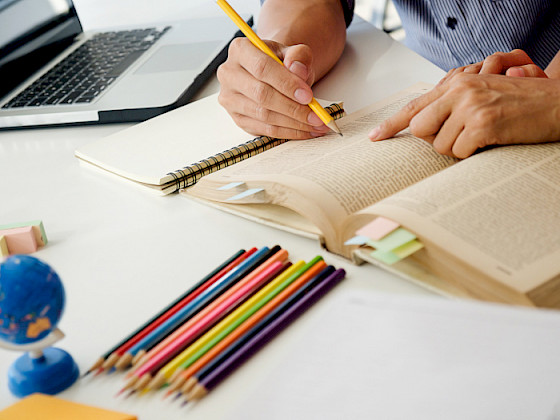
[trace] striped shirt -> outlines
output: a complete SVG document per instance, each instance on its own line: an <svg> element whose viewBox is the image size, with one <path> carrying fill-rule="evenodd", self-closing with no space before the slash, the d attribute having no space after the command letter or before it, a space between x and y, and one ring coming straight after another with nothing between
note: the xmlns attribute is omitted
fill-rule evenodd
<svg viewBox="0 0 560 420"><path fill-rule="evenodd" d="M498 51L507 52L517 48L524 50L540 68L545 68L560 48L560 0L393 0L406 33L406 45L440 67L446 70L477 62ZM347 26L351 22L354 6L354 0L340 0L344 10Z"/></svg>
<svg viewBox="0 0 560 420"><path fill-rule="evenodd" d="M406 33L406 45L440 67L446 70L477 62L496 52L508 52L517 48L524 50L540 68L545 68L560 48L560 2L555 0L393 0ZM353 0L341 0L343 5ZM351 10L352 6L347 4L347 10Z"/></svg>

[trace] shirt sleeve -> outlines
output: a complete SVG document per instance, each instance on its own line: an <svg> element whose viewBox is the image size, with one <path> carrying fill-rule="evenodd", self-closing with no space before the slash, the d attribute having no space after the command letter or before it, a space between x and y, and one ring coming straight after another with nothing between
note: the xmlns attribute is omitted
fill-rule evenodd
<svg viewBox="0 0 560 420"><path fill-rule="evenodd" d="M343 9L346 26L348 27L352 21L355 3L355 0L340 0ZM261 5L267 0L260 0Z"/></svg>

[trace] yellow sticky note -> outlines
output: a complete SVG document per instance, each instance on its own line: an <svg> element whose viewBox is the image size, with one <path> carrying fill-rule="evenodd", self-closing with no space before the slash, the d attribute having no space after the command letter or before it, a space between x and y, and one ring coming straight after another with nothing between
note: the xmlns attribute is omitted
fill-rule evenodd
<svg viewBox="0 0 560 420"><path fill-rule="evenodd" d="M415 239L402 245L392 250L391 252L401 258L405 258L424 247L423 246L423 245L419 240Z"/></svg>
<svg viewBox="0 0 560 420"><path fill-rule="evenodd" d="M52 396L40 394L32 394L0 412L0 420L96 420L137 420L137 416L68 401Z"/></svg>

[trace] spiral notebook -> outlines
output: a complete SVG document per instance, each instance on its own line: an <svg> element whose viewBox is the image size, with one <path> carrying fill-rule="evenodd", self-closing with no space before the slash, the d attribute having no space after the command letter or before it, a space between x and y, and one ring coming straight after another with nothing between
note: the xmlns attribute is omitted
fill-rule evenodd
<svg viewBox="0 0 560 420"><path fill-rule="evenodd" d="M164 195L172 193L196 183L201 177L263 152L288 140L262 136L254 138L238 127L218 101L217 93L84 146L75 151L75 155L83 162L96 167ZM334 104L325 108L336 119L345 115L341 104Z"/></svg>

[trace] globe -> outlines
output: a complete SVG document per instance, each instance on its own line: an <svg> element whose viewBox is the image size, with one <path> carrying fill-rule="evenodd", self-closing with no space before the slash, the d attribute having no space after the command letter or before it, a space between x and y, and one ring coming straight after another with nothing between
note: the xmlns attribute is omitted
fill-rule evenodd
<svg viewBox="0 0 560 420"><path fill-rule="evenodd" d="M48 335L56 326L62 314L65 301L65 295L62 283L58 275L49 265L34 257L27 255L13 255L0 264L0 339L16 345L28 344L40 340Z"/></svg>

